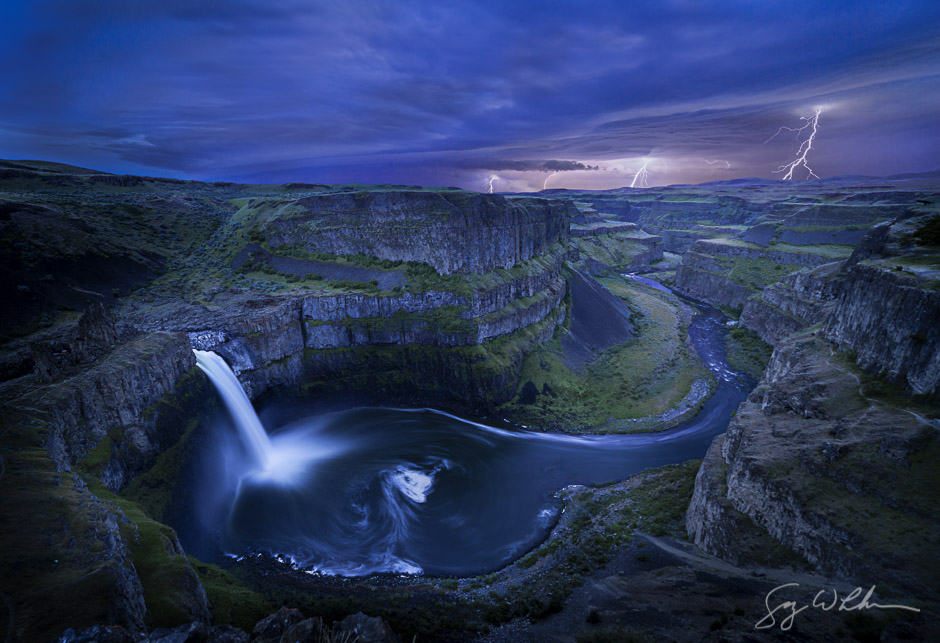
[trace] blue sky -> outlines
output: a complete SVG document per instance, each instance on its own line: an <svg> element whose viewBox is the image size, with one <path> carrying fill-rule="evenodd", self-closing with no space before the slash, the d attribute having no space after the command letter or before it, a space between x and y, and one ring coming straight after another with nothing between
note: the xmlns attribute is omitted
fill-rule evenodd
<svg viewBox="0 0 940 643"><path fill-rule="evenodd" d="M857 173L881 175L940 167L940 2L709 2L691 0L639 3L631 1L315 2L223 1L7 0L0 9L0 53L6 64L0 79L0 157L56 160L114 172L247 181L383 182L454 185L480 190L493 175L497 191L555 187L610 188L628 184L645 164L650 186L749 176L780 177L772 171L795 157L800 143L791 133L764 143L780 126L799 127L820 106L819 130L807 160L818 176Z"/></svg>

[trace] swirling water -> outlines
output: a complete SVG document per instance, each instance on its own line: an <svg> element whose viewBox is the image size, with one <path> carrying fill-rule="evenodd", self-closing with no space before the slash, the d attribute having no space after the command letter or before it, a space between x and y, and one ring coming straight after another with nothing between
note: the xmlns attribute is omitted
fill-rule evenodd
<svg viewBox="0 0 940 643"><path fill-rule="evenodd" d="M214 446L220 467L207 483L214 488L204 495L217 505L219 520L209 526L222 550L236 557L264 551L306 570L346 575L392 572L465 575L494 570L518 557L545 537L562 506L555 494L565 486L623 479L645 469L702 457L713 437L726 429L732 414L754 383L729 368L724 358L722 317L708 308L693 319L689 332L699 354L718 379L718 389L693 419L671 430L649 434L582 436L505 430L430 409L359 408L301 419L272 431L267 463L259 462L240 441L228 440Z"/></svg>

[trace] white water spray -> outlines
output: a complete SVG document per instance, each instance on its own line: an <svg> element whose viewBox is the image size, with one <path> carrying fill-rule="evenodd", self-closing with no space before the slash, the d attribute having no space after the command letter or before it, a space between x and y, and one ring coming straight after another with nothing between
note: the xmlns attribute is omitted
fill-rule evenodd
<svg viewBox="0 0 940 643"><path fill-rule="evenodd" d="M271 462L272 447L270 440L251 403L234 373L222 357L211 351L194 350L198 367L204 371L218 391L230 413L247 448L261 469L266 469Z"/></svg>

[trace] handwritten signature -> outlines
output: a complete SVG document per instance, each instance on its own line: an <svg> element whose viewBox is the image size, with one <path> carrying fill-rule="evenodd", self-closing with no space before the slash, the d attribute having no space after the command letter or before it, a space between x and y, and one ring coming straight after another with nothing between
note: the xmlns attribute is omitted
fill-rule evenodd
<svg viewBox="0 0 940 643"><path fill-rule="evenodd" d="M826 611L854 611L872 609L900 609L919 613L920 609L903 605L881 604L871 601L876 585L872 586L859 601L864 589L857 587L844 597L840 597L835 589L822 589L817 592L810 604L801 604L797 601L787 600L779 603L775 607L771 607L771 597L780 590L790 587L798 587L800 583L787 583L770 590L765 597L765 605L768 613L754 626L759 630L772 628L778 626L777 618L782 618L779 623L779 628L784 631L791 629L798 614L810 607Z"/></svg>

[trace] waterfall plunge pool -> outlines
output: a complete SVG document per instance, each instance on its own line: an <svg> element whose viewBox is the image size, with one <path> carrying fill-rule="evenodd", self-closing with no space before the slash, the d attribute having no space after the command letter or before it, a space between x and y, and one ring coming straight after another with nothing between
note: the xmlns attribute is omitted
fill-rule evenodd
<svg viewBox="0 0 940 643"><path fill-rule="evenodd" d="M671 430L648 434L577 436L500 429L430 409L359 408L296 420L267 434L224 361L214 354L196 354L238 425L240 439L228 432L217 435L199 457L205 464L198 494L200 540L212 542L216 551L236 558L264 552L306 571L352 576L386 572L462 576L490 572L518 558L545 538L562 507L556 493L567 485L619 481L643 470L702 457L715 435L725 431L732 415L754 384L748 377L731 371L724 358L722 314L707 308L695 317L688 332L701 358L718 380L718 389L694 418Z"/></svg>

